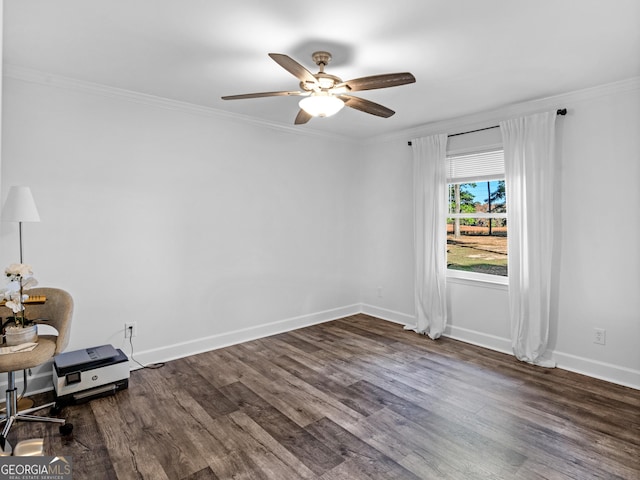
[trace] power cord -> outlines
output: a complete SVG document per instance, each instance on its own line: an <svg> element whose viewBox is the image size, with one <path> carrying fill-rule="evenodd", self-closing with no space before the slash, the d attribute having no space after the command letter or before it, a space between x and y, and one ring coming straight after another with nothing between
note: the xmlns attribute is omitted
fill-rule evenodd
<svg viewBox="0 0 640 480"><path fill-rule="evenodd" d="M161 368L165 366L165 362L161 362L147 365L144 365L137 361L134 357L134 349L132 341L132 335L129 335L129 341L131 349L131 360L132 360L142 368L145 369L157 369Z"/></svg>

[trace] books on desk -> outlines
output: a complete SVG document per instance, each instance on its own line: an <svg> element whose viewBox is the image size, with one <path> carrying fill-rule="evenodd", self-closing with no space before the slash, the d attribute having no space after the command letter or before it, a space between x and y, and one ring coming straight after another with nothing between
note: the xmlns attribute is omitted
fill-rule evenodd
<svg viewBox="0 0 640 480"><path fill-rule="evenodd" d="M28 299L23 302L25 304L44 304L46 301L46 296L42 295L32 295L34 296L29 296ZM0 300L0 306L4 306L6 304L6 300L2 300L1 302Z"/></svg>

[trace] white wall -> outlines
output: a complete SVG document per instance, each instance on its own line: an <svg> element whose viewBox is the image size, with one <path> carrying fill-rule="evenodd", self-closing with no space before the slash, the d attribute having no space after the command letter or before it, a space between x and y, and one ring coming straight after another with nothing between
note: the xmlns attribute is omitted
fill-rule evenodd
<svg viewBox="0 0 640 480"><path fill-rule="evenodd" d="M559 249L557 318L554 342L559 361L581 368L570 355L627 368L635 372L636 385L640 385L640 257L638 242L640 234L640 136L640 89L637 82L632 88L579 100L568 106L571 114L563 121L559 137L561 141L561 183L559 203L560 241ZM606 329L606 346L593 344L593 331L595 327Z"/></svg>
<svg viewBox="0 0 640 480"><path fill-rule="evenodd" d="M129 353L129 344L124 342L124 322L137 321L138 334L134 341L138 361L148 362L164 360L250 338L353 313L359 310L356 257L360 197L358 147L350 142L302 135L225 118L211 112L124 94L109 89L92 91L36 75L32 78L4 78L4 130L2 187L24 183L31 187L43 221L23 225L25 256L41 285L64 287L74 295L76 306L69 350L110 343ZM16 261L18 253L17 225L1 224L1 265Z"/></svg>
<svg viewBox="0 0 640 480"><path fill-rule="evenodd" d="M3 73L3 69L4 65L3 62L0 62L0 180L2 177L2 158L1 154L2 136L2 122L1 118L2 106L2 98L1 91L2 93ZM3 37L4 23L4 0L0 0L0 52L4 51L3 50ZM2 188L0 184L0 198L2 198ZM0 58L2 58L1 54Z"/></svg>
<svg viewBox="0 0 640 480"><path fill-rule="evenodd" d="M371 312L386 319L385 310L411 315L406 321L413 319L413 280L414 270L413 247L413 189L411 151L405 139L377 143L365 149L366 162L363 166L362 178L364 195L362 214L363 241L361 246L362 262L361 276L362 302L369 307L375 307L381 311Z"/></svg>
<svg viewBox="0 0 640 480"><path fill-rule="evenodd" d="M366 152L364 236L371 240L365 247L364 274L362 279L364 310L401 323L411 322L414 316L412 253L411 149L406 145L409 139L431 133L454 133L496 124L500 119L545 108L566 107L570 113L558 119L557 208L555 222L557 232L552 323L550 345L560 367L640 388L640 256L637 241L640 234L639 197L640 169L640 80L628 81L459 119L450 120L372 142ZM450 280L448 284L450 323L447 335L502 351L510 351L508 308L508 292L505 286ZM593 344L594 327L606 329L607 342L605 346ZM376 295L377 286L383 286L383 297Z"/></svg>

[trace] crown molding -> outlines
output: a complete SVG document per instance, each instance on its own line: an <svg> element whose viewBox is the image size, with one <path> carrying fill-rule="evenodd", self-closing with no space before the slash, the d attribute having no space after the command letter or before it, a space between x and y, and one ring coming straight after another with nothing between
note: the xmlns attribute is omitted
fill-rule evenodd
<svg viewBox="0 0 640 480"><path fill-rule="evenodd" d="M11 64L3 64L3 72L4 77L24 82L31 83L120 100L131 102L164 109L178 111L194 115L246 124L251 124L256 126L304 136L354 143L359 141L349 137L308 129L301 130L291 125L258 119L247 115L238 114L204 106L110 86L71 78Z"/></svg>
<svg viewBox="0 0 640 480"><path fill-rule="evenodd" d="M507 105L491 110L459 117L451 118L376 137L368 140L379 142L386 142L398 140L405 141L429 135L443 133L450 134L497 125L500 121L519 116L531 114L553 109L569 108L569 113L572 106L581 102L592 100L597 98L640 90L640 77L633 77L628 79L529 101Z"/></svg>
<svg viewBox="0 0 640 480"><path fill-rule="evenodd" d="M3 76L11 79L121 100L196 115L256 126L293 134L354 144L369 142L379 143L400 140L404 141L437 133L455 133L498 124L502 120L552 109L560 108L600 97L640 90L640 77L633 77L628 79L534 100L507 105L488 111L442 120L369 138L355 138L309 129L302 130L287 124L259 119L249 116L129 90L71 78L6 63L3 67Z"/></svg>

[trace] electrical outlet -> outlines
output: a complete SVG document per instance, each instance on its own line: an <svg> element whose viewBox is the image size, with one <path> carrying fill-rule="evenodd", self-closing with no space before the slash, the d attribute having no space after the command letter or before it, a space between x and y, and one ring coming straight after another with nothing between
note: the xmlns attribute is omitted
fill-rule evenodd
<svg viewBox="0 0 640 480"><path fill-rule="evenodd" d="M125 323L125 332L124 330L125 340L126 338L135 337L137 334L137 324L134 320L134 322Z"/></svg>
<svg viewBox="0 0 640 480"><path fill-rule="evenodd" d="M378 288L377 286L377 296L378 298L382 298L383 296L383 287L379 286Z"/></svg>
<svg viewBox="0 0 640 480"><path fill-rule="evenodd" d="M606 343L606 329L596 328L594 330L594 343L596 344L605 345Z"/></svg>

